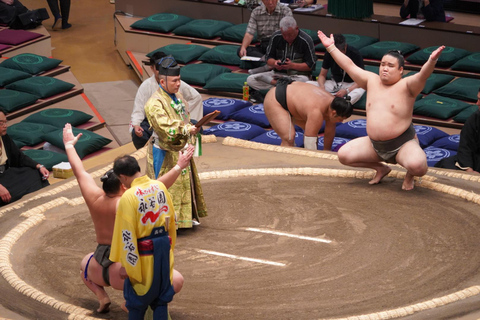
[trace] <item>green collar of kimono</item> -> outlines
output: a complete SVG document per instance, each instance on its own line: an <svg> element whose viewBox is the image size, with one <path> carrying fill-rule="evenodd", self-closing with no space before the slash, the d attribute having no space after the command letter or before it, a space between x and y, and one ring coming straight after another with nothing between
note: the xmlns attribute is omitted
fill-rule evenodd
<svg viewBox="0 0 480 320"><path fill-rule="evenodd" d="M185 106L181 99L178 99L175 94L171 94L168 92L159 84L160 88L171 98L170 105L175 111L178 114L184 117L186 116Z"/></svg>

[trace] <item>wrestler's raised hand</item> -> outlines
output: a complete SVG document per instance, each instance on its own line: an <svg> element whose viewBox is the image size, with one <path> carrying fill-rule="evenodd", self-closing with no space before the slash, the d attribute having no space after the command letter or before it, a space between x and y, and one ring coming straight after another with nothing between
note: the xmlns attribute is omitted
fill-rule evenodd
<svg viewBox="0 0 480 320"><path fill-rule="evenodd" d="M322 31L318 30L317 34L325 48L329 47L329 46L334 44L334 38L332 33L330 36L331 37L327 37Z"/></svg>
<svg viewBox="0 0 480 320"><path fill-rule="evenodd" d="M74 136L71 125L68 123L67 123L64 128L63 131L63 140L65 148L66 149L71 146L72 147L74 146L82 135L82 133L80 133L76 136Z"/></svg>
<svg viewBox="0 0 480 320"><path fill-rule="evenodd" d="M443 45L439 47L434 51L432 53L430 56L431 59L435 61L437 61L441 53L445 48L445 46Z"/></svg>
<svg viewBox="0 0 480 320"><path fill-rule="evenodd" d="M182 170L186 168L190 163L190 161L194 153L195 147L192 145L188 145L188 147L184 150L179 152L179 158L177 162L177 166L178 164Z"/></svg>

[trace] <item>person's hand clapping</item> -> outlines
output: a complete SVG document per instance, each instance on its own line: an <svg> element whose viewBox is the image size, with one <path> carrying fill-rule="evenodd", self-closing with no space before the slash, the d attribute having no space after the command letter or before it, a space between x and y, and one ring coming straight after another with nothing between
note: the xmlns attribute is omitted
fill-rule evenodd
<svg viewBox="0 0 480 320"><path fill-rule="evenodd" d="M182 170L186 168L190 163L190 161L194 153L195 147L192 145L188 145L186 149L182 151L179 152L179 158L177 162L177 164Z"/></svg>

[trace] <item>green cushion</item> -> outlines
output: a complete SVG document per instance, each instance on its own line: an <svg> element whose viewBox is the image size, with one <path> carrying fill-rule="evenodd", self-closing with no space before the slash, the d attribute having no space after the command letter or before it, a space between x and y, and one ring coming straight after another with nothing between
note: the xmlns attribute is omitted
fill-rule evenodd
<svg viewBox="0 0 480 320"><path fill-rule="evenodd" d="M444 74L432 73L427 80L425 85L421 93L428 94L437 89L447 84L452 81L455 77L451 75ZM407 77L415 74L418 72L410 72L405 76Z"/></svg>
<svg viewBox="0 0 480 320"><path fill-rule="evenodd" d="M158 13L133 23L130 27L136 29L147 30L166 33L170 32L176 28L189 22L193 19L182 15L173 14L169 13Z"/></svg>
<svg viewBox="0 0 480 320"><path fill-rule="evenodd" d="M247 23L244 23L240 24L234 25L223 30L219 35L223 40L236 42L241 43L246 32L246 29L248 24ZM258 42L257 41L256 36L255 34L252 43Z"/></svg>
<svg viewBox="0 0 480 320"><path fill-rule="evenodd" d="M218 45L201 55L198 59L204 62L216 64L221 64L234 65L239 66L241 61L237 53L239 46L237 45Z"/></svg>
<svg viewBox="0 0 480 320"><path fill-rule="evenodd" d="M470 52L466 50L447 46L440 55L436 64L437 67L451 67L454 63L470 54ZM438 48L438 46L433 46L421 50L414 53L407 57L406 61L413 64L422 65L428 60L432 52Z"/></svg>
<svg viewBox="0 0 480 320"><path fill-rule="evenodd" d="M177 35L193 37L210 39L216 37L220 35L222 31L229 27L233 26L233 24L229 22L225 21L208 19L196 19L198 20L193 20L185 24L174 29L173 33Z"/></svg>
<svg viewBox="0 0 480 320"><path fill-rule="evenodd" d="M207 82L220 74L232 72L229 68L217 65L205 63L201 63L199 64L190 64L182 67L180 71L181 79L187 83L193 85L197 85L204 86Z"/></svg>
<svg viewBox="0 0 480 320"><path fill-rule="evenodd" d="M208 82L204 87L206 89L216 91L221 91L241 93L243 92L243 86L249 74L237 73L223 73L214 78Z"/></svg>
<svg viewBox="0 0 480 320"><path fill-rule="evenodd" d="M472 72L480 73L480 52L478 52L467 56L459 60L452 65L450 69L454 70Z"/></svg>
<svg viewBox="0 0 480 320"><path fill-rule="evenodd" d="M4 110L4 111L8 113L21 109L25 107L33 104L37 101L38 97L34 95L27 93L14 90L4 89L0 91L0 105Z"/></svg>
<svg viewBox="0 0 480 320"><path fill-rule="evenodd" d="M73 128L73 133L75 136L82 132L82 135L79 140L75 145L75 148L80 158L84 158L85 156L98 150L109 144L112 140L87 130ZM44 135L43 139L53 145L63 150L64 150L63 135L63 129L58 129L56 130Z"/></svg>
<svg viewBox="0 0 480 320"><path fill-rule="evenodd" d="M197 59L204 53L210 50L210 48L203 46L199 45L187 44L172 44L159 48L147 54L149 58L155 54L155 53L160 51L168 55L172 55L178 63L185 64Z"/></svg>
<svg viewBox="0 0 480 320"><path fill-rule="evenodd" d="M73 126L77 126L86 122L93 118L93 116L78 110L63 109L59 108L52 108L40 111L33 114L24 119L23 122L38 123L44 124L51 125L57 128L63 128L67 122Z"/></svg>
<svg viewBox="0 0 480 320"><path fill-rule="evenodd" d="M318 32L313 30L301 28L301 30L308 34L312 39L314 44L320 42L320 40L318 36Z"/></svg>
<svg viewBox="0 0 480 320"><path fill-rule="evenodd" d="M47 170L51 171L53 166L62 162L68 162L68 159L67 155L56 152L45 150L39 150L31 149L23 151L23 153L31 158L35 161L45 166Z"/></svg>
<svg viewBox="0 0 480 320"><path fill-rule="evenodd" d="M18 148L20 149L25 146L25 143L21 142L22 141L13 140L13 141Z"/></svg>
<svg viewBox="0 0 480 320"><path fill-rule="evenodd" d="M63 61L61 60L55 59L42 56L30 53L23 53L10 58L0 63L0 67L8 68L23 71L33 75L38 74L41 72L47 71L56 67Z"/></svg>
<svg viewBox="0 0 480 320"><path fill-rule="evenodd" d="M419 46L413 44L401 42L393 41L381 41L366 46L360 49L359 50L362 55L364 59L370 59L381 60L386 53L391 50L399 50L404 56L414 51L419 49Z"/></svg>
<svg viewBox="0 0 480 320"><path fill-rule="evenodd" d="M0 67L0 87L2 87L10 83L27 78L31 77L31 74L21 71L13 69Z"/></svg>
<svg viewBox="0 0 480 320"><path fill-rule="evenodd" d="M379 66L366 65L364 66L365 70L372 72L378 75L379 73Z"/></svg>
<svg viewBox="0 0 480 320"><path fill-rule="evenodd" d="M454 121L461 123L465 123L465 122L472 114L478 110L478 106L474 105L470 105L470 106L464 109L459 113L455 116L453 118Z"/></svg>
<svg viewBox="0 0 480 320"><path fill-rule="evenodd" d="M343 34L346 40L347 45L354 47L358 50L362 48L372 44L378 42L378 39L373 37L365 36L354 34ZM320 51L324 52L325 48L322 43L320 43L314 48L318 51Z"/></svg>
<svg viewBox="0 0 480 320"><path fill-rule="evenodd" d="M75 85L55 78L49 77L33 77L17 81L6 86L5 88L29 93L39 97L40 98L45 98L71 90Z"/></svg>
<svg viewBox="0 0 480 320"><path fill-rule="evenodd" d="M362 97L352 106L356 109L366 110L366 104L367 92L364 92L366 93L362 95Z"/></svg>
<svg viewBox="0 0 480 320"><path fill-rule="evenodd" d="M319 74L320 74L323 63L323 61L321 60L317 60L314 70L312 71L312 75L313 79L318 79ZM327 73L326 80L330 80L331 78L331 69L329 69Z"/></svg>
<svg viewBox="0 0 480 320"><path fill-rule="evenodd" d="M458 100L453 99L432 94L427 96L426 97L415 102L413 114L417 115L421 115L435 118L445 120L450 118L454 116L466 108L470 106L469 104Z"/></svg>
<svg viewBox="0 0 480 320"><path fill-rule="evenodd" d="M12 125L8 126L7 132L12 139L23 142L26 146L32 146L37 144L43 141L42 136L47 133L51 132L59 128L54 126L38 123L31 123L23 121Z"/></svg>
<svg viewBox="0 0 480 320"><path fill-rule="evenodd" d="M456 99L461 100L476 102L477 98L478 91L480 87L480 80L476 79L464 78L457 78L451 82L446 85L439 88L433 91L434 93Z"/></svg>

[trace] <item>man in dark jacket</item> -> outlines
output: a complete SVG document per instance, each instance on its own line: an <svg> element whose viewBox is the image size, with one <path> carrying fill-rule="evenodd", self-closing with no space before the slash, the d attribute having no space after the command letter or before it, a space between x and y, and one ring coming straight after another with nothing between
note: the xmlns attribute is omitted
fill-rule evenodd
<svg viewBox="0 0 480 320"><path fill-rule="evenodd" d="M405 0L400 10L400 16L405 19L409 16L412 18L424 19L428 21L434 21L445 22L446 20L442 0Z"/></svg>
<svg viewBox="0 0 480 320"><path fill-rule="evenodd" d="M476 105L479 107L466 121L461 131L459 146L456 155L441 160L434 166L437 167L451 169L458 169L473 173L480 174L480 87L479 89Z"/></svg>
<svg viewBox="0 0 480 320"><path fill-rule="evenodd" d="M0 206L2 206L15 201L27 194L38 190L49 185L48 179L49 175L49 171L42 165L36 162L19 150L12 139L7 135L7 121L4 111L0 109L0 134L1 138L0 143Z"/></svg>

